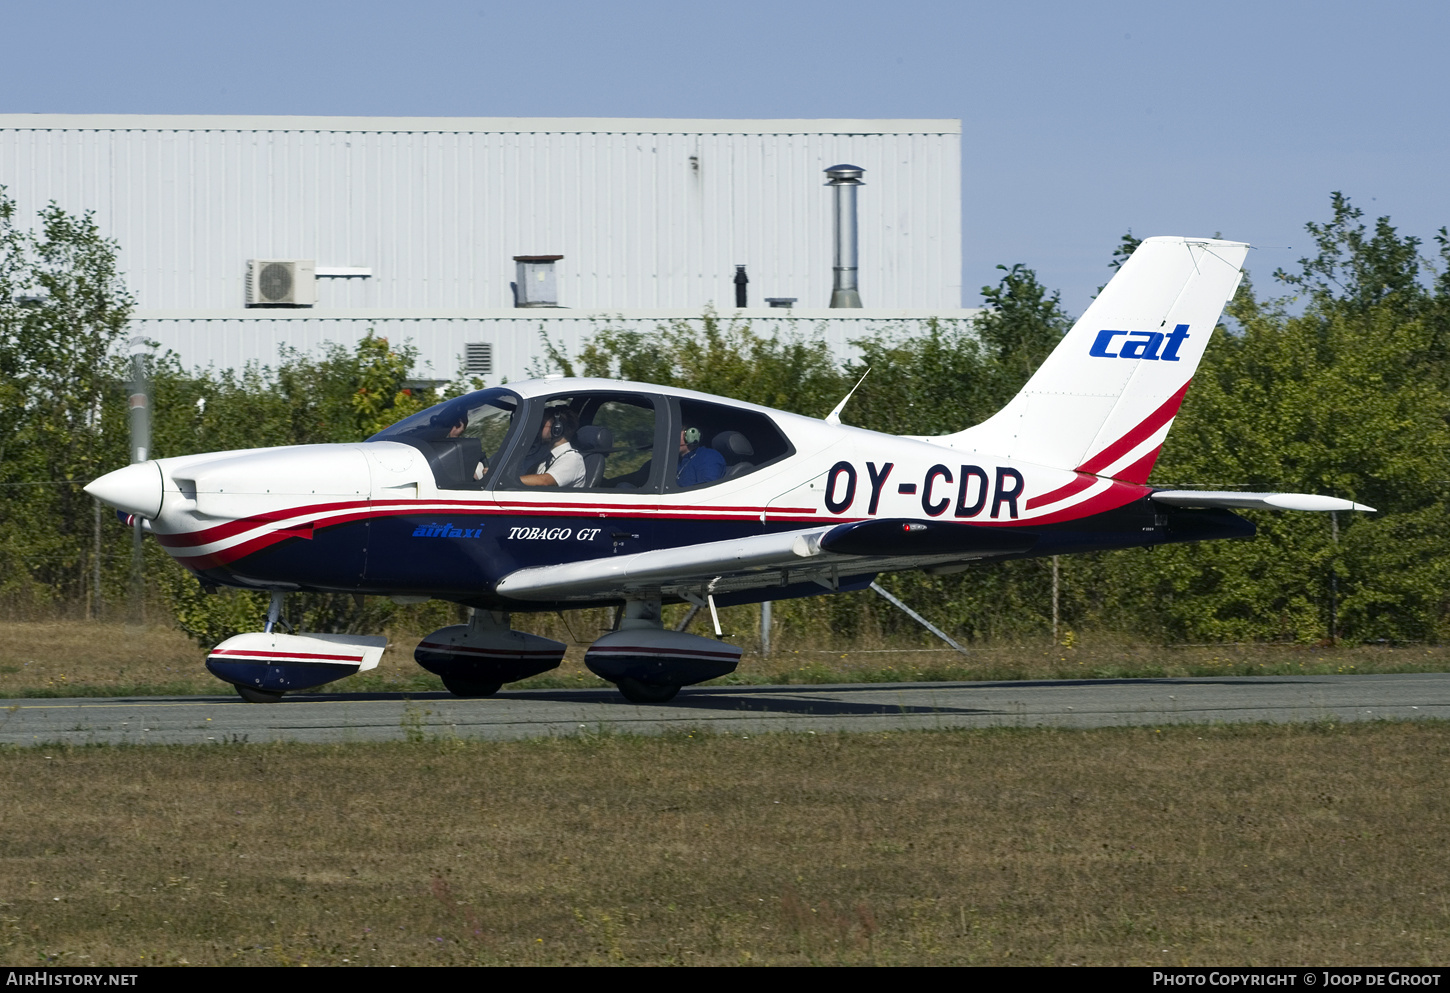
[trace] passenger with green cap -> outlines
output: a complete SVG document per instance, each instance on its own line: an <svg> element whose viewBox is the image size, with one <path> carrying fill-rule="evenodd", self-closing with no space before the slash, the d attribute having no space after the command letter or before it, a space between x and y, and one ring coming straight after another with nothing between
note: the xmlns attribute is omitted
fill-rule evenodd
<svg viewBox="0 0 1450 993"><path fill-rule="evenodd" d="M723 476L726 466L724 456L715 449L701 445L702 435L699 427L688 425L680 433L679 460L677 474L677 487L687 488L718 480Z"/></svg>

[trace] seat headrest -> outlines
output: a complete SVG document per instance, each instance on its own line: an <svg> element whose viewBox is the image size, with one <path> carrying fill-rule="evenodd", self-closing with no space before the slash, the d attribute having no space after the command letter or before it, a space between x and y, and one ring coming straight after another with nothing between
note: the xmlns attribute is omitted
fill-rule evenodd
<svg viewBox="0 0 1450 993"><path fill-rule="evenodd" d="M609 451L613 446L613 438L611 429L605 426L588 425L579 427L576 433L575 442L576 449L583 452Z"/></svg>
<svg viewBox="0 0 1450 993"><path fill-rule="evenodd" d="M732 430L717 433L710 446L730 460L735 460L754 456L753 447L749 441L742 433Z"/></svg>

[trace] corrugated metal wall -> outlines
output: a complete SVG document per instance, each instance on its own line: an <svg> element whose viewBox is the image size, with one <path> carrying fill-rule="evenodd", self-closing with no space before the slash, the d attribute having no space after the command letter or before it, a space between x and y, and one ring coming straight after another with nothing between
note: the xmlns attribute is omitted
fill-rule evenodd
<svg viewBox="0 0 1450 993"><path fill-rule="evenodd" d="M789 133L769 133L771 122L597 122L598 130L549 131L550 122L463 120L412 131L408 120L367 125L359 120L0 116L0 179L28 217L50 199L72 212L93 209L103 230L122 244L124 269L141 310L233 310L242 306L247 258L315 258L320 265L373 267L369 279L319 279L317 308L496 309L512 305L513 254L557 254L560 304L591 309L729 307L735 264L748 264L752 304L768 296L798 296L802 306L825 306L831 286L830 192L824 186L823 168L846 161L867 169L860 200L860 295L869 308L956 308L960 306L959 122L805 122Z"/></svg>
<svg viewBox="0 0 1450 993"><path fill-rule="evenodd" d="M512 310L508 316L405 318L352 317L342 318L250 317L202 319L140 319L133 322L134 331L177 353L186 365L214 364L219 368L240 368L249 363L276 366L283 346L311 353L327 342L351 348L370 331L399 345L407 343L417 351L416 375L423 378L455 379L467 342L486 342L492 346L493 371L483 379L490 384L524 379L534 374L559 371L542 359L544 335L569 358L577 357L586 338L605 327L650 332L679 320L700 321L699 312L683 311L675 315L568 315L562 312ZM927 316L867 316L862 311L783 317L778 310L769 316L745 315L753 331L764 336L796 337L825 343L840 361L859 354L852 342L880 334L898 337L919 333ZM959 319L969 319L980 311L949 311Z"/></svg>

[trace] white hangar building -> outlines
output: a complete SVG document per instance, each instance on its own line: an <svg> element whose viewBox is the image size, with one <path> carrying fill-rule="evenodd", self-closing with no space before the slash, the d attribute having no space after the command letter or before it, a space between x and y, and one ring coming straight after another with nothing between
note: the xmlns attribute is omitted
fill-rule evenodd
<svg viewBox="0 0 1450 993"><path fill-rule="evenodd" d="M851 340L913 319L970 317L961 307L960 121L952 120L716 120L15 115L0 115L0 178L27 223L51 199L73 214L92 209L103 233L121 244L121 266L136 300L133 327L194 366L275 363L281 345L307 351L327 341L352 345L370 330L419 349L419 375L452 380L464 367L491 383L524 377L540 355L541 330L570 354L600 326L651 328L675 319L699 319L706 309L825 339L844 358ZM863 168L862 186L843 191L858 199L860 309L832 308L837 190L827 188L826 169L839 163ZM736 266L745 266L747 306L737 307Z"/></svg>

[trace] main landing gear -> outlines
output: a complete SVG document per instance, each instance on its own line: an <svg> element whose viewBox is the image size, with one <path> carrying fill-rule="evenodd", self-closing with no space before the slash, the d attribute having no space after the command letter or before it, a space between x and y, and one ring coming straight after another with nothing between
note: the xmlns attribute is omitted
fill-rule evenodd
<svg viewBox="0 0 1450 993"><path fill-rule="evenodd" d="M504 683L523 679L557 667L562 660L567 646L562 642L512 630L508 613L473 609L468 624L445 627L427 636L415 649L414 660L425 669L440 676L446 688L455 695L468 698L492 696Z"/></svg>
<svg viewBox="0 0 1450 993"><path fill-rule="evenodd" d="M585 664L594 674L614 683L628 701L640 704L664 703L674 698L682 686L717 678L735 670L741 655L741 648L720 641L663 629L660 599L628 600L617 630L598 639L586 652Z"/></svg>
<svg viewBox="0 0 1450 993"><path fill-rule="evenodd" d="M618 690L628 701L638 704L655 704L668 702L676 697L682 685L673 682L656 684L647 683L628 676L621 676L616 683Z"/></svg>
<svg viewBox="0 0 1450 993"><path fill-rule="evenodd" d="M249 703L276 703L288 692L310 689L377 666L386 645L386 638L354 635L302 635L279 632L283 594L274 593L264 632L238 635L219 644L208 654L206 665L210 672L234 687L241 698ZM726 675L737 668L742 650L722 641L663 629L659 598L628 600L617 629L594 642L584 655L587 668L615 685L626 699L635 704L662 704L674 699L681 687ZM496 694L502 685L558 667L565 653L565 643L510 629L507 613L474 609L467 624L453 625L434 632L418 643L413 656L420 666L440 676L447 690L466 699Z"/></svg>

